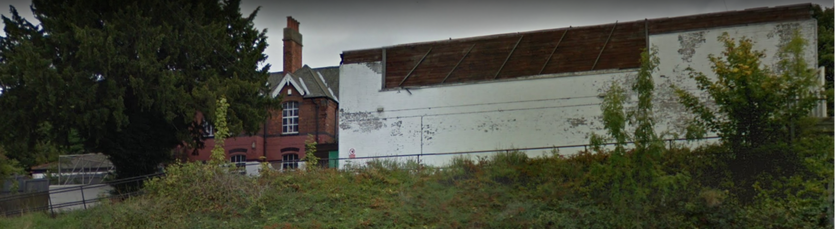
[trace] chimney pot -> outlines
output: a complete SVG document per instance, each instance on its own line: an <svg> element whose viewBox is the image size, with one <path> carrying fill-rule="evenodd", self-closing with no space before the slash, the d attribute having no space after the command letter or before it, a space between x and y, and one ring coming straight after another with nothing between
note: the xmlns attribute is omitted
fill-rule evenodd
<svg viewBox="0 0 835 229"><path fill-rule="evenodd" d="M299 32L299 22L295 19L288 15L287 20L287 26L284 30L284 55L283 57L284 67L283 71L286 73L292 73L301 68L302 66L302 36Z"/></svg>
<svg viewBox="0 0 835 229"><path fill-rule="evenodd" d="M288 16L287 19L287 28L288 28L295 29L293 30L299 31L299 25L300 23L295 19L291 16Z"/></svg>

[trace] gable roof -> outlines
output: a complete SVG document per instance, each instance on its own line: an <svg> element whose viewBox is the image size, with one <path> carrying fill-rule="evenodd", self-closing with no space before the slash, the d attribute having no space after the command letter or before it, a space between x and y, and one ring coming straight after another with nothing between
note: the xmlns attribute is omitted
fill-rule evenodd
<svg viewBox="0 0 835 229"><path fill-rule="evenodd" d="M392 88L490 80L549 74L611 69L628 69L639 68L640 51L646 47L649 35L717 27L756 23L811 19L812 5L807 3L787 6L769 7L668 18L653 19L588 26L563 28L458 39L399 45L372 49L344 51L342 57L342 64L374 62L379 61L383 62L384 88Z"/></svg>
<svg viewBox="0 0 835 229"><path fill-rule="evenodd" d="M277 74L275 78L280 79L276 84L270 83L272 88L271 91L271 97L276 98L282 87L288 86L292 86L299 93L303 95L307 94L308 92L305 85L299 83L298 77L294 77L289 73L283 75ZM267 82L272 81L271 79ZM272 76L269 78L273 78Z"/></svg>
<svg viewBox="0 0 835 229"><path fill-rule="evenodd" d="M271 73L268 81L270 85L271 94L274 98L280 90L286 85L291 85L302 94L304 98L326 97L338 102L339 86L339 67L337 66L318 68L313 68L306 65L292 73L277 72Z"/></svg>

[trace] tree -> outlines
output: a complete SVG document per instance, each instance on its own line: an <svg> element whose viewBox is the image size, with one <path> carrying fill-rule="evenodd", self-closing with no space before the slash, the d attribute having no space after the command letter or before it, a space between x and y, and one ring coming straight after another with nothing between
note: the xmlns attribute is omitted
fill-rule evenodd
<svg viewBox="0 0 835 229"><path fill-rule="evenodd" d="M265 32L254 29L253 22L258 10L245 17L240 14L240 0L142 1L109 1L95 0L61 1L34 0L31 9L41 24L35 25L20 17L15 8L11 8L11 18L3 17L7 36L0 39L0 120L0 143L6 146L10 157L19 160L27 167L44 161L42 153L34 150L38 144L64 150L70 145L72 132L82 142L86 151L105 153L116 167L118 177L130 177L154 172L159 164L171 158L171 149L182 144L198 147L202 145L202 121L195 118L199 111L211 122L215 114L216 101L224 95L230 105L225 115L231 133L254 133L268 114L267 110L279 104L266 95L269 65L258 67L267 57L262 53L267 46Z"/></svg>
<svg viewBox="0 0 835 229"><path fill-rule="evenodd" d="M738 42L726 33L717 39L724 43L725 49L720 56L710 55L709 58L716 76L715 80L700 72L688 68L689 76L695 79L699 89L706 92L716 106L709 105L694 95L680 88L675 88L680 101L688 110L696 115L692 130L708 130L716 133L721 137L723 145L730 150L727 160L736 181L744 181L763 172L786 170L799 163L788 147L793 141L794 127L799 120L807 115L815 104L816 98L810 93L817 89L815 72L807 64L804 58L804 50L807 43L801 36L799 32L795 32L792 40L780 48L777 53L780 60L776 69L769 69L760 62L765 52L752 49L753 41L743 37Z"/></svg>
<svg viewBox="0 0 835 229"><path fill-rule="evenodd" d="M833 31L833 8L827 8L821 9L820 5L814 5L813 12L814 18L817 18L818 30L818 42L817 40L818 48L818 65L825 67L826 90L833 90L833 68L835 68L835 64L833 64L833 53L835 52L833 48L834 36L835 31ZM830 96L827 103L828 111L828 115L832 116L833 108L833 102ZM832 91L828 91L826 95L832 95Z"/></svg>
<svg viewBox="0 0 835 229"><path fill-rule="evenodd" d="M653 162L659 158L663 149L663 144L654 129L655 123L652 100L655 86L652 76L660 61L657 55L657 48L653 48L641 53L641 64L634 81L630 87L631 91L637 94L637 104L633 107L625 106L629 99L628 92L617 83L613 83L605 92L601 106L603 122L609 136L615 140L616 148L612 157L615 160L621 160L626 152L625 146L628 140L635 143L634 158L641 169L635 172L642 173L649 173ZM630 135L627 129L627 125L635 128ZM601 136L593 136L594 141L600 142Z"/></svg>
<svg viewBox="0 0 835 229"><path fill-rule="evenodd" d="M228 128L226 120L226 115L229 105L226 101L225 97L221 97L217 103L215 122L214 122L216 133L214 133L215 137L214 139L215 143L214 147L211 151L210 159L210 163L214 165L221 164L226 162L225 139L229 135Z"/></svg>
<svg viewBox="0 0 835 229"><path fill-rule="evenodd" d="M673 182L668 182L676 179L681 180L682 175L666 175L660 169L660 159L664 150L664 146L655 130L655 123L652 100L655 86L652 75L658 68L659 60L656 47L641 53L641 64L634 81L630 86L631 92L637 93L637 103L633 106L627 106L630 96L616 81L605 92L601 106L603 124L608 134L615 142L615 150L610 154L608 167L599 168L598 174L612 179L607 195L616 203L639 202L647 198L652 194L667 195L659 190L667 189ZM592 144L598 151L604 137L592 134ZM634 142L635 148L627 152L625 146L629 141ZM623 174L619 171L630 171ZM631 134L628 127L632 128Z"/></svg>
<svg viewBox="0 0 835 229"><path fill-rule="evenodd" d="M5 180L11 176L15 174L23 174L23 169L19 167L18 161L9 158L5 155L6 153L4 149L0 145L0 180Z"/></svg>
<svg viewBox="0 0 835 229"><path fill-rule="evenodd" d="M591 186L587 189L590 195L618 214L612 221L617 225L630 225L635 228L654 221L656 215L646 214L650 212L663 211L663 206L679 199L691 177L686 171L678 171L670 172L664 171L662 157L665 150L663 142L655 130L655 116L653 112L653 101L655 86L653 74L658 68L660 61L657 55L657 47L653 47L640 53L641 65L628 88L623 88L620 82L613 82L606 91L602 100L601 107L603 124L608 136L615 141L615 150L609 153L607 161L593 166L585 182ZM599 153L601 143L605 141L604 137L592 134L591 143ZM631 141L635 148L627 150L626 145ZM634 94L638 101L632 100Z"/></svg>

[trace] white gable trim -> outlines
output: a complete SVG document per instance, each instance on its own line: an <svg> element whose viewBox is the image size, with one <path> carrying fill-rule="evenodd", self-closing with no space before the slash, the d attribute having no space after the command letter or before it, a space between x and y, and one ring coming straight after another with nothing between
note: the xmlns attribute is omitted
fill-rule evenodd
<svg viewBox="0 0 835 229"><path fill-rule="evenodd" d="M299 93L303 96L309 93L309 91L305 89L307 88L301 87L299 86L302 85L297 82L291 77L290 73L286 73L278 85L271 94L272 99L273 98L277 97L281 90L288 84L294 87L298 93Z"/></svg>
<svg viewBox="0 0 835 229"><path fill-rule="evenodd" d="M321 73L317 72L316 73L321 80L325 86L325 87L330 94L333 99L337 102L338 102L338 99L336 95L335 95L330 87L325 80Z"/></svg>
<svg viewBox="0 0 835 229"><path fill-rule="evenodd" d="M333 100L334 98L335 102L339 103L339 99L334 95L333 94L332 90L331 93L333 96ZM332 89L328 88L329 91Z"/></svg>
<svg viewBox="0 0 835 229"><path fill-rule="evenodd" d="M300 77L299 80L301 86L307 93L304 94L310 93L309 92L308 88L307 88L305 83L303 79L303 78Z"/></svg>
<svg viewBox="0 0 835 229"><path fill-rule="evenodd" d="M319 72L315 72L320 79L326 87L329 87L327 83L323 77Z"/></svg>

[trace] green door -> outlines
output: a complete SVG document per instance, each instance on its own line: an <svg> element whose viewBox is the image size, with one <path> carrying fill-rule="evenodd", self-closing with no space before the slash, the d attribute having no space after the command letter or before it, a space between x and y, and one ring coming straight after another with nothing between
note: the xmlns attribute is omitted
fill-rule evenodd
<svg viewBox="0 0 835 229"><path fill-rule="evenodd" d="M331 168L338 168L338 158L339 156L338 151L330 151L329 154L329 162L328 167Z"/></svg>

